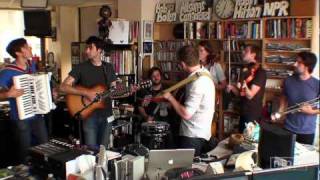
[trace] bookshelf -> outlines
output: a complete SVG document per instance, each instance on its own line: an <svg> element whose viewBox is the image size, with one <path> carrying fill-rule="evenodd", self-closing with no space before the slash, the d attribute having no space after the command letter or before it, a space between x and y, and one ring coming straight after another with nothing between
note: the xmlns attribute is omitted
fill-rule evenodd
<svg viewBox="0 0 320 180"><path fill-rule="evenodd" d="M312 16L293 16L289 17L264 18L264 35L263 48L264 66L267 71L267 78L266 92L264 98L264 104L272 105L270 106L273 111L277 109L279 105L278 99L281 94L282 90L282 86L283 80L294 72L293 63L294 65L296 54L303 51L310 51L311 47L312 35L312 27L313 21Z"/></svg>
<svg viewBox="0 0 320 180"><path fill-rule="evenodd" d="M265 105L271 102L274 110L277 105L277 98L282 92L281 86L284 79L293 73L293 68L292 66L295 61L295 55L302 51L310 51L311 45L313 16L289 16L285 17L267 17L248 19L233 19L210 21L200 21L177 23L154 23L154 48L155 46L154 56L155 64L164 69L168 66L175 67L176 61L174 53L176 53L177 49L183 45L191 44L195 45L202 40L206 40L211 43L217 55L220 56L220 62L228 77L228 36L231 40L231 82L237 82L240 76L241 68L243 65L241 55L244 46L248 44L253 44L261 48L261 54L258 54L258 62L267 70L267 81L264 102ZM222 138L227 134L231 133L233 128L236 124L239 115L236 108L238 102L237 98L232 97L232 104L227 107L222 107L224 103L219 103L219 107L215 108L219 116L216 120L218 123L218 137ZM163 71L170 71L167 81L175 82L181 78L179 69L168 69ZM221 95L220 101L223 102ZM179 29L176 28L179 23Z"/></svg>

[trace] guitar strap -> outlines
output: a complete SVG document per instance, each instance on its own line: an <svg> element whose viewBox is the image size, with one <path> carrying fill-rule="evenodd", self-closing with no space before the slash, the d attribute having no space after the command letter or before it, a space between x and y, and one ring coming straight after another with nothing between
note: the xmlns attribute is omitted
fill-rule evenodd
<svg viewBox="0 0 320 180"><path fill-rule="evenodd" d="M210 78L212 80L213 80L211 74L210 74L206 72L196 72L196 73L189 77L181 81L180 81L176 84L172 86L171 87L164 90L157 95L158 96L160 96L164 94L164 93L171 92L177 89L186 85L187 84L192 82L196 80L202 76L206 76Z"/></svg>

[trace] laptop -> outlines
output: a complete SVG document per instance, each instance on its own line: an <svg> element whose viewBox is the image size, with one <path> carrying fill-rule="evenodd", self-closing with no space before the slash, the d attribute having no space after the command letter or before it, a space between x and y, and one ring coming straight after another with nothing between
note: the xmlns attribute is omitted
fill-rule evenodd
<svg viewBox="0 0 320 180"><path fill-rule="evenodd" d="M147 174L150 179L161 179L161 178L167 170L174 168L179 168L184 167L191 168L193 162L195 150L193 149L164 149L162 150L150 150L149 154L149 158L147 168Z"/></svg>

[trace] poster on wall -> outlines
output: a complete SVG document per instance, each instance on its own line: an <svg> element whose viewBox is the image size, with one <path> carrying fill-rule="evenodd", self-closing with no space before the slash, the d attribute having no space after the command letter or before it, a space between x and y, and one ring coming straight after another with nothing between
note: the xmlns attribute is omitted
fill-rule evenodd
<svg viewBox="0 0 320 180"><path fill-rule="evenodd" d="M145 55L152 54L153 50L153 43L151 42L143 42L143 52Z"/></svg>
<svg viewBox="0 0 320 180"><path fill-rule="evenodd" d="M143 37L144 41L152 41L153 37L153 22L151 21L144 21L143 28Z"/></svg>
<svg viewBox="0 0 320 180"><path fill-rule="evenodd" d="M213 2L212 0L177 0L177 4L179 15L179 20L180 22L191 21L207 21L211 20L211 14L212 10Z"/></svg>
<svg viewBox="0 0 320 180"><path fill-rule="evenodd" d="M174 0L169 0L164 1L160 1L160 2L156 4L155 11L155 17L156 15L155 21L158 22L175 22L177 19L176 5L176 1Z"/></svg>
<svg viewBox="0 0 320 180"><path fill-rule="evenodd" d="M117 21L112 21L112 26L108 29L110 29L109 35L109 39L114 43L112 44L128 44L129 42L129 21L123 20L115 20Z"/></svg>

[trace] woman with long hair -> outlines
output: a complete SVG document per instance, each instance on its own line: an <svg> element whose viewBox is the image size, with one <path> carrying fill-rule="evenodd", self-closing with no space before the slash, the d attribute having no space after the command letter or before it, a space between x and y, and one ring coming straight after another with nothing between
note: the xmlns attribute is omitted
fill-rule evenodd
<svg viewBox="0 0 320 180"><path fill-rule="evenodd" d="M214 54L213 49L209 41L202 41L198 44L198 48L200 63L203 67L207 68L210 72L213 78L214 83L217 90L221 90L225 88L227 83L226 82L226 78L223 70L220 63L219 64L218 59Z"/></svg>

